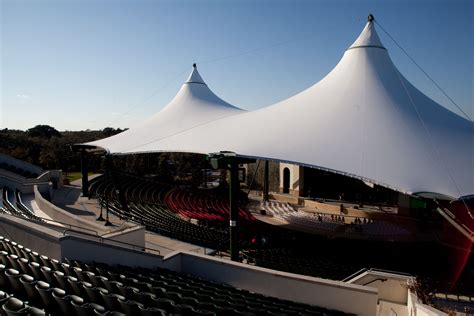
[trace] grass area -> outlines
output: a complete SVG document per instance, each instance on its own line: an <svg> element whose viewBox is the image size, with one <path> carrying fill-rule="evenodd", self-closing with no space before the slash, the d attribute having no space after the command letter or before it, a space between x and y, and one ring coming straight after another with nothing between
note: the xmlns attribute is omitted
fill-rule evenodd
<svg viewBox="0 0 474 316"><path fill-rule="evenodd" d="M68 182L71 182L80 179L82 176L81 172L69 172L66 174L65 172L64 177L66 179L70 181ZM93 174L94 173L90 172L88 174L89 176Z"/></svg>

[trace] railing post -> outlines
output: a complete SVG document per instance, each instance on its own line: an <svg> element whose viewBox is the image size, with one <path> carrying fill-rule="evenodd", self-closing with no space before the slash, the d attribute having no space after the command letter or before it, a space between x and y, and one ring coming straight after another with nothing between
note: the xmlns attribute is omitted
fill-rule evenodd
<svg viewBox="0 0 474 316"><path fill-rule="evenodd" d="M87 153L85 149L82 149L80 153L81 170L82 176L82 196L87 197L89 196L89 191L88 172L88 160Z"/></svg>
<svg viewBox="0 0 474 316"><path fill-rule="evenodd" d="M239 191L238 170L238 166L237 161L234 157L233 159L229 159L230 181L230 186L229 190L230 196L230 243L230 252L232 261L239 261L238 236L238 197Z"/></svg>
<svg viewBox="0 0 474 316"><path fill-rule="evenodd" d="M269 199L269 161L267 160L265 160L264 173L264 177L263 196L263 201L268 201Z"/></svg>

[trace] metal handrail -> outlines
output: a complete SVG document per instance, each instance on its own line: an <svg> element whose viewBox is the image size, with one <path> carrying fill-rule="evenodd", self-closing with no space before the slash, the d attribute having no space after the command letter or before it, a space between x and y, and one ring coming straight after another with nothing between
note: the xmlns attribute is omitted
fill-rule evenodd
<svg viewBox="0 0 474 316"><path fill-rule="evenodd" d="M73 236L66 233L70 232L68 231L81 234L96 238L98 238L98 241L102 243L115 243L123 245L130 246L132 250L134 250L138 249L142 251L150 250L156 252L160 255L161 255L161 253L159 249L152 248L144 246L137 246L137 245L125 242L112 239L105 238L100 235L94 235L83 232L67 229L63 231L63 235L66 236Z"/></svg>
<svg viewBox="0 0 474 316"><path fill-rule="evenodd" d="M71 235L66 233L70 232L89 236L97 239L104 244L104 241L111 242L131 247L134 250L138 249L143 251L148 250L156 252L160 255L162 254L159 249L152 248L144 246L143 247L121 241L106 238L99 234L98 232L91 229L81 227L76 225L70 224L48 219L43 217L37 217L47 221L61 224L70 226L70 228L65 228L62 232L64 236ZM46 226L53 226L58 229L58 226L51 223L45 222L37 222L38 224ZM37 221L33 220L19 216L19 215L8 214L8 215L34 222ZM93 234L78 230L73 228L74 227L92 232Z"/></svg>
<svg viewBox="0 0 474 316"><path fill-rule="evenodd" d="M351 279L358 275L359 275L369 270L367 268L363 268L355 272L349 276L343 279L342 282L346 282Z"/></svg>

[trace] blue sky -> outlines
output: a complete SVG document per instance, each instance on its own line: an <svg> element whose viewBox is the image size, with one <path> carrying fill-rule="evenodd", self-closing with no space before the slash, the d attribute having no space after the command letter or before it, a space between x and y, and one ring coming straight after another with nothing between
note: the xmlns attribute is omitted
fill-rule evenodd
<svg viewBox="0 0 474 316"><path fill-rule="evenodd" d="M469 115L473 118L474 36L474 0L376 0L372 1L340 0L321 1L283 0L268 1L228 0L215 1L67 0L56 1L36 0L0 0L0 74L0 128L26 129L39 124L48 124L60 130L102 129L107 126L130 127L158 111L170 101L190 72L192 63L197 62L200 73L213 91L229 103L251 110L269 105L300 92L325 76L337 63L346 49L356 38L364 26L368 13L373 13L377 20ZM453 106L379 28L378 33L400 71L419 89L441 104L458 113Z"/></svg>

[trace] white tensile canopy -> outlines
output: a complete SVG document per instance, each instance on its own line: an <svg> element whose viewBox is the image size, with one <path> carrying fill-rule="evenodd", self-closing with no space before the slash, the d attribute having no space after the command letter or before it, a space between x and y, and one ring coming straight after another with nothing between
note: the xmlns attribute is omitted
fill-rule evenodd
<svg viewBox="0 0 474 316"><path fill-rule="evenodd" d="M84 144L90 146L99 147L113 154L133 150L139 147L193 128L206 123L243 112L243 110L229 104L221 99L212 92L202 78L197 70L196 65L195 64L192 72L177 94L169 104L149 119L137 126L114 136Z"/></svg>
<svg viewBox="0 0 474 316"><path fill-rule="evenodd" d="M183 124L197 113L187 112L169 121L164 132L157 133L152 131L164 127L154 126L166 112L166 108L140 128L141 133L132 135L147 135L147 138L135 137L125 142L125 133L123 133L124 144L116 144L114 137L91 143L104 148L113 153L128 154L144 152L190 152L207 154L222 151L232 151L238 156L277 160L334 171L410 194L426 192L445 195L454 198L474 193L474 161L473 122L457 115L431 100L407 81L395 67L376 33L373 21L369 21L358 38L346 51L337 66L323 79L303 92L271 106L252 112L240 112L234 109L226 118L209 120L206 124ZM171 109L181 92L167 108ZM184 98L179 97L180 102L186 102Z"/></svg>

